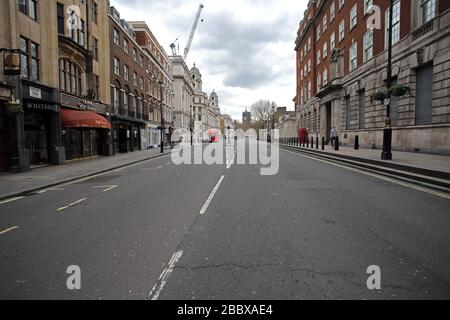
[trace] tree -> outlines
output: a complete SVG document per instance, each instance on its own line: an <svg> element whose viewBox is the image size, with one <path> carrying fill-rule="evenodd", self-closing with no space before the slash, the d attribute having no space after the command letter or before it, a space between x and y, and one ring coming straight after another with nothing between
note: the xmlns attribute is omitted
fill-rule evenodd
<svg viewBox="0 0 450 320"><path fill-rule="evenodd" d="M251 107L252 121L257 130L265 128L271 124L268 122L272 120L273 112L273 108L277 108L276 103L268 100L260 100L254 103L253 103Z"/></svg>

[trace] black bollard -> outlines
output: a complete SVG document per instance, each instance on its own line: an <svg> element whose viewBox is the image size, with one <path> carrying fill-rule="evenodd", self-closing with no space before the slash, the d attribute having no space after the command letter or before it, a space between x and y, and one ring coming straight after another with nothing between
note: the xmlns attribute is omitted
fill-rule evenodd
<svg viewBox="0 0 450 320"><path fill-rule="evenodd" d="M335 140L335 151L339 151L339 137L336 137Z"/></svg>
<svg viewBox="0 0 450 320"><path fill-rule="evenodd" d="M311 149L314 149L314 139L315 138L311 137Z"/></svg>
<svg viewBox="0 0 450 320"><path fill-rule="evenodd" d="M360 145L359 144L359 137L357 134L355 137L355 144L354 148L355 150L359 150Z"/></svg>
<svg viewBox="0 0 450 320"><path fill-rule="evenodd" d="M325 137L322 137L322 150L325 150Z"/></svg>
<svg viewBox="0 0 450 320"><path fill-rule="evenodd" d="M319 147L319 138L317 135L316 140L316 148L318 151Z"/></svg>
<svg viewBox="0 0 450 320"><path fill-rule="evenodd" d="M306 138L307 139L307 143L306 147L309 148L309 140L310 139Z"/></svg>

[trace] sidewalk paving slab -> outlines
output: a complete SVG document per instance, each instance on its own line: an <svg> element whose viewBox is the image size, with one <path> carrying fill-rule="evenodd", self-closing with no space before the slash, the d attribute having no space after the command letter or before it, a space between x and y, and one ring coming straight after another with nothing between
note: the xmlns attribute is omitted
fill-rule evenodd
<svg viewBox="0 0 450 320"><path fill-rule="evenodd" d="M15 174L6 172L0 174L0 200L16 197L61 184L88 177L124 167L133 164L170 154L170 149L163 154L161 154L159 149L153 149L151 150L140 151L108 157L100 157L83 160L70 161L60 166L54 166L50 165L33 169L31 171Z"/></svg>

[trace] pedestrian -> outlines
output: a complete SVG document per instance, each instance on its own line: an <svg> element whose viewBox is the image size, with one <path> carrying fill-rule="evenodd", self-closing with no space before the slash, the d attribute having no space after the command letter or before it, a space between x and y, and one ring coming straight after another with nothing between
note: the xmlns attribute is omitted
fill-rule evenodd
<svg viewBox="0 0 450 320"><path fill-rule="evenodd" d="M338 132L336 128L337 127L333 127L333 130L332 128L330 137L331 141L331 145L334 146L335 141L336 142L339 135L338 136Z"/></svg>

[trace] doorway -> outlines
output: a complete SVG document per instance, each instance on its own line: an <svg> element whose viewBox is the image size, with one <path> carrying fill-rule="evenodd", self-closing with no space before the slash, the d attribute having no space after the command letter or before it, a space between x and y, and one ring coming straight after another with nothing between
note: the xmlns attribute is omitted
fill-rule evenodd
<svg viewBox="0 0 450 320"><path fill-rule="evenodd" d="M49 123L48 119L44 114L32 113L26 113L24 117L24 121L25 143L26 147L29 151L30 161L31 166L37 166L49 163Z"/></svg>

